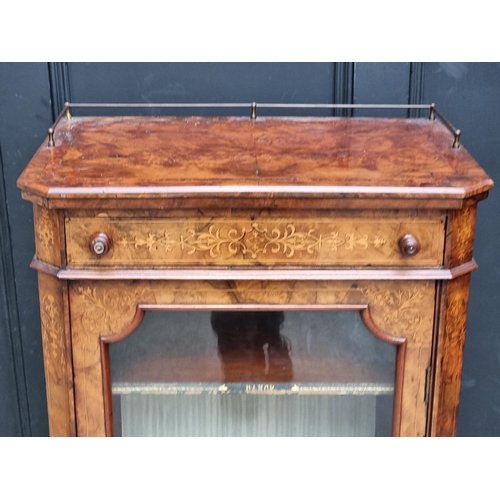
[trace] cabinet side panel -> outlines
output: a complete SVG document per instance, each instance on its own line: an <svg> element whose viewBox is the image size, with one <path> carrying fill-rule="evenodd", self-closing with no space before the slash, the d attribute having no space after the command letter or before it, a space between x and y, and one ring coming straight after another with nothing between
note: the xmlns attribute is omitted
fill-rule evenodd
<svg viewBox="0 0 500 500"><path fill-rule="evenodd" d="M462 210L452 212L449 218L446 239L445 266L452 268L471 260L473 255L473 251L477 205L476 200L469 200Z"/></svg>
<svg viewBox="0 0 500 500"><path fill-rule="evenodd" d="M431 430L431 436L455 436L457 431L458 410L460 391L469 293L470 273L444 284L442 288L436 359ZM449 219L446 238L446 250L445 261L448 266L453 267L472 260L477 206L476 200L469 200L463 209L451 213Z"/></svg>
<svg viewBox="0 0 500 500"><path fill-rule="evenodd" d="M40 307L44 361L50 436L76 436L73 394L73 376L71 362L71 349L67 342L66 327L65 303L67 299L66 285L56 278L39 272L38 277L40 300Z"/></svg>
<svg viewBox="0 0 500 500"><path fill-rule="evenodd" d="M431 436L455 436L457 429L458 409L460 392L467 313L469 291L470 273L450 282L443 288L440 325L439 326L440 334L436 359L436 379L431 430Z"/></svg>
<svg viewBox="0 0 500 500"><path fill-rule="evenodd" d="M73 376L67 284L54 277L38 272L39 293L47 398L50 436L72 436L76 434L73 383ZM35 205L34 210L36 254L39 260L57 266L64 266L65 260L63 248L64 229L59 212Z"/></svg>
<svg viewBox="0 0 500 500"><path fill-rule="evenodd" d="M60 221L60 216L58 212L47 209L38 205L34 205L35 239L37 258L42 261L57 266L63 266L65 261L62 251L63 245L61 244L63 236L64 225Z"/></svg>

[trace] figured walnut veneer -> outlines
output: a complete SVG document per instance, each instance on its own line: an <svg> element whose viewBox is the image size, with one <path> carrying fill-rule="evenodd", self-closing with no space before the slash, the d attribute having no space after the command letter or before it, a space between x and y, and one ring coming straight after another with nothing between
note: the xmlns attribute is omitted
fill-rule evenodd
<svg viewBox="0 0 500 500"><path fill-rule="evenodd" d="M287 119L263 118L253 121L235 118L123 117L82 117L60 122L55 132L56 148L48 148L43 144L28 169L20 177L18 185L24 191L48 200L50 206L62 208L75 205L75 200L87 200L87 206L97 206L89 200L99 199L99 206L124 206L119 199L136 200L126 206L173 206L164 199L192 200L185 205L198 206L223 198L233 198L233 206L248 197L256 207L263 206L263 198L267 198L269 205L276 207L288 199L320 198L326 200L319 208L331 207L333 199L342 205L342 199L405 199L416 208L436 198L451 202L486 192L493 183L464 148L450 148L450 134L443 124L422 119ZM420 199L420 205L410 201Z"/></svg>
<svg viewBox="0 0 500 500"><path fill-rule="evenodd" d="M44 142L18 181L24 197L35 204L36 269L39 273L40 305L50 430L51 435L112 435L108 344L133 333L147 310L358 310L371 334L397 346L393 433L401 436L454 435L456 430L470 275L476 265L472 257L477 202L486 197L493 183L464 148L453 149L451 135L441 123L421 119L275 118L86 117L59 121L54 133L55 148ZM339 380L355 379L360 369L340 363L335 372ZM97 237L108 243L102 255L90 248ZM420 250L413 255L401 250L401 237Z"/></svg>

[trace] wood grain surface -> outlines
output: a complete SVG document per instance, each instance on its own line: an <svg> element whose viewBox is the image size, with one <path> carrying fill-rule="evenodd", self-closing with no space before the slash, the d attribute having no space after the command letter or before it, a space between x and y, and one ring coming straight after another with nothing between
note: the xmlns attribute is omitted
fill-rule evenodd
<svg viewBox="0 0 500 500"><path fill-rule="evenodd" d="M296 119L262 118L255 120L233 118L125 117L86 117L60 121L55 132L56 147L50 148L44 143L18 181L18 186L28 194L59 200L60 207L70 199L133 199L209 197L297 198L312 197L368 199L378 198L459 200L486 192L493 183L463 147L456 149L451 148L452 136L440 122L422 119L318 118Z"/></svg>
<svg viewBox="0 0 500 500"><path fill-rule="evenodd" d="M455 436L457 431L459 405L464 346L466 330L470 280L470 274L465 274L443 285L439 300L439 308L437 317L439 332L436 345L435 362L435 374L434 393L432 406L431 435L438 436ZM447 261L454 265L464 262L472 256L474 239L477 207L475 203L469 203L460 211L455 211L451 215L447 231Z"/></svg>

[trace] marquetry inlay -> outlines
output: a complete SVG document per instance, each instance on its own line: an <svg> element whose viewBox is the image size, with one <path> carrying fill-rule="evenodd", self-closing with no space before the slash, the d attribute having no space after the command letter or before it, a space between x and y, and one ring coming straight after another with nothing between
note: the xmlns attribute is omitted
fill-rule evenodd
<svg viewBox="0 0 500 500"><path fill-rule="evenodd" d="M197 232L189 228L184 234L170 235L167 231L154 233L150 232L146 239L137 236L131 241L124 238L118 241L118 245L132 245L136 248L146 246L150 252L161 251L169 252L176 248L180 248L189 255L199 252L208 252L211 258L216 259L226 254L231 255L243 254L255 260L261 254L273 253L289 258L293 257L296 252L306 252L310 254L320 250L324 246L329 250L336 253L344 245L346 250L351 251L357 246L365 249L371 246L378 248L387 243L387 239L377 236L370 241L367 234L357 234L353 233L339 234L339 230L328 233L316 233L316 229L310 229L306 231L298 231L294 223L287 223L282 226L264 226L256 222L248 226L239 228L221 225L210 225L207 230Z"/></svg>

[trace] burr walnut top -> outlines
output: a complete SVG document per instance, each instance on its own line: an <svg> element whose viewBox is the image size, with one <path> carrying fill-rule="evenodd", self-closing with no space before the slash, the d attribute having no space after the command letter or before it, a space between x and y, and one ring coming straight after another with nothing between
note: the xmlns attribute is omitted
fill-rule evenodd
<svg viewBox="0 0 500 500"><path fill-rule="evenodd" d="M49 147L45 140L17 182L27 197L63 206L71 200L105 199L151 199L216 197L281 199L298 197L332 199L385 199L460 200L487 192L494 184L464 148L452 149L453 136L441 122L424 119L347 118L281 118L173 117L75 117L61 120L54 131L55 147Z"/></svg>

